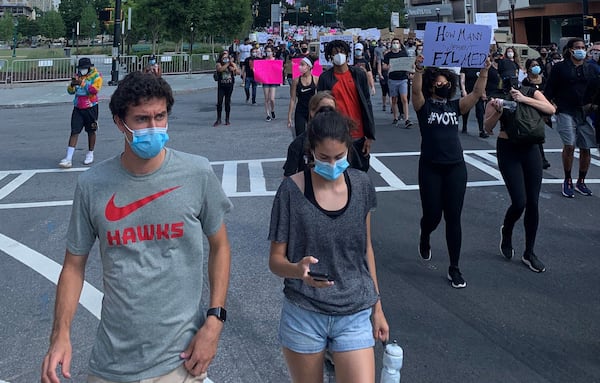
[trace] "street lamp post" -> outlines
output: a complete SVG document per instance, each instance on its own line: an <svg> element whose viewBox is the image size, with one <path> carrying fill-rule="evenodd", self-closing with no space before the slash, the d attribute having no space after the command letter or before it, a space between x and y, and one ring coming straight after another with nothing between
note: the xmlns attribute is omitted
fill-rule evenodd
<svg viewBox="0 0 600 383"><path fill-rule="evenodd" d="M91 26L92 30L92 41L91 43L92 47L94 46L95 36L96 38L95 31L96 25L94 21Z"/></svg>
<svg viewBox="0 0 600 383"><path fill-rule="evenodd" d="M109 85L114 86L118 85L119 76L118 63L120 59L119 54L119 45L121 38L121 0L115 0L115 22L114 20L112 55L111 80L109 81Z"/></svg>
<svg viewBox="0 0 600 383"><path fill-rule="evenodd" d="M190 36L190 57L193 53L193 48L194 30L194 24L192 21L190 28L191 35Z"/></svg>
<svg viewBox="0 0 600 383"><path fill-rule="evenodd" d="M435 9L437 17L437 21L439 24L440 20L440 11L441 11L439 7L436 7Z"/></svg>
<svg viewBox="0 0 600 383"><path fill-rule="evenodd" d="M13 46L12 57L15 58L16 56L17 36L17 30L19 23L17 17L14 17L13 20L13 27L14 25L13 32Z"/></svg>
<svg viewBox="0 0 600 383"><path fill-rule="evenodd" d="M515 8L516 0L509 0L510 5L511 9L511 21L512 27L511 25L512 33L512 40L513 44L516 43L516 39L515 20Z"/></svg>
<svg viewBox="0 0 600 383"><path fill-rule="evenodd" d="M404 14L405 20L406 28L409 28L410 27L409 14L410 13L406 13Z"/></svg>
<svg viewBox="0 0 600 383"><path fill-rule="evenodd" d="M467 13L467 19L466 17L465 23L471 24L471 19L470 14L471 16L471 4L467 3L465 5Z"/></svg>

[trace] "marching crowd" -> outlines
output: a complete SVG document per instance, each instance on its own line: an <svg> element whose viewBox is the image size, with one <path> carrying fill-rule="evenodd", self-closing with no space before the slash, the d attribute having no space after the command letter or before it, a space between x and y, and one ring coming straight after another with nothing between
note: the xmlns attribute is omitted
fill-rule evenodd
<svg viewBox="0 0 600 383"><path fill-rule="evenodd" d="M266 121L275 119L275 91L285 80L291 85L287 124L296 137L290 145L282 182L273 201L268 237L270 241L269 270L284 279L284 298L278 335L293 382L321 382L326 349L331 353L339 382L375 382L374 342L388 340L389 328L381 303L371 233L371 213L377 205L376 193L367 173L371 148L376 135L371 97L379 80L383 91L382 110L390 105L393 126L411 129L409 103L415 111L421 137L418 179L422 210L418 252L423 261L431 260L430 236L444 217L449 263L447 278L454 289L467 286L459 266L462 240L461 217L468 175L459 135L466 132L468 112L475 106L480 138L489 138L497 126L497 160L511 200L500 226L500 255L510 260L515 254L511 232L524 213L525 245L520 259L530 270L540 273L547 269L534 250L539 218L538 204L543 168L550 166L543 156L544 125L552 125L563 141L563 196L593 195L585 181L590 162L590 149L598 146L599 65L600 43L588 50L582 38L571 38L563 52L541 49L539 58L522 63L512 46L501 52L493 48L483 66L475 69L423 67L422 44L412 37L404 41L359 41L353 48L342 39L328 42L323 55L333 65L318 76L312 73L316 58L310 56L307 43L257 46L248 41L236 52L220 52L215 75L218 84L217 119L213 126L221 126L224 103L226 125L231 124L231 99L235 75L242 76L247 103L256 104L257 60L283 60L280 78L262 83ZM83 284L86 260L95 241L99 240L104 274L104 299L98 338L91 355L89 383L135 382L152 378L152 382L202 382L215 353L226 316L226 299L231 258L224 215L232 208L206 158L168 149L168 117L174 101L169 84L156 73L133 72L119 84L109 103L114 122L124 137L124 152L91 168L78 179L67 238L67 251L57 290L55 318L49 350L43 362L42 383L58 383L57 365L68 379L71 358L70 327ZM79 74L67 89L76 96L75 109L97 105L95 77L90 61L79 61ZM84 126L91 138L95 109L84 115L74 111L69 149ZM204 255L202 233L208 238L209 310L200 313ZM411 70L396 70L398 58L415 57ZM575 179L571 175L575 148L579 148L579 169ZM299 76L293 78L291 58L297 58ZM90 137L91 158L86 156L86 164L93 162L93 143Z"/></svg>

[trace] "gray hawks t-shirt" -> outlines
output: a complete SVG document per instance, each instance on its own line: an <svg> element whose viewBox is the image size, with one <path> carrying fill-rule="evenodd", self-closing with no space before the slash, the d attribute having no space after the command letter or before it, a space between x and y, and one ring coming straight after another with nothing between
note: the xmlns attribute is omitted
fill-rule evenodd
<svg viewBox="0 0 600 383"><path fill-rule="evenodd" d="M309 201L291 178L286 178L280 186L273 203L270 227L269 240L281 243L287 243L287 258L294 263L309 255L317 258L319 262L310 267L312 271L327 273L336 281L333 286L325 288L314 288L303 283L301 279L284 279L284 293L287 299L304 309L330 315L349 315L373 306L378 298L373 281L369 272L366 255L367 236L366 229L366 216L376 205L376 195L367 173L354 169L347 169L351 187L350 200L345 211L333 219Z"/></svg>
<svg viewBox="0 0 600 383"><path fill-rule="evenodd" d="M90 360L90 372L106 380L121 382L135 381L165 374L181 365L180 353L186 348L205 318L200 305L204 271L203 237L215 234L222 225L224 215L232 206L206 158L168 149L162 167L150 174L141 176L132 175L121 166L120 155L100 163L82 174L78 179L67 237L67 250L76 255L87 255L98 237L103 271L103 285L104 295L100 322Z"/></svg>

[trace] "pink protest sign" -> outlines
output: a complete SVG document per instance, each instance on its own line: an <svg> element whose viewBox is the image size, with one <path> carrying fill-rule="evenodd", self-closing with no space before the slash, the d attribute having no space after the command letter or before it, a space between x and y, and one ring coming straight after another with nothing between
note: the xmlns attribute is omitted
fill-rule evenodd
<svg viewBox="0 0 600 383"><path fill-rule="evenodd" d="M283 60L254 60L254 73L256 82L263 84L275 84L282 85Z"/></svg>
<svg viewBox="0 0 600 383"><path fill-rule="evenodd" d="M298 78L301 74L299 70L299 64L302 59L300 58L293 58L292 61L292 72L293 78ZM320 76L323 71L323 69L319 62L320 61L315 61L312 71L312 74L316 76Z"/></svg>

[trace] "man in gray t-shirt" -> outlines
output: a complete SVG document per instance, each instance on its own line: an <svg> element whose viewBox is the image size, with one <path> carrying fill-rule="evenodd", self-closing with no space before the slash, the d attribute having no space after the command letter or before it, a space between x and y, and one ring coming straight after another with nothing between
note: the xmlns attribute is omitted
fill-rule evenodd
<svg viewBox="0 0 600 383"><path fill-rule="evenodd" d="M204 376L216 352L219 339L226 317L225 304L229 280L230 248L223 218L232 206L206 158L166 148L168 116L174 102L171 89L164 79L134 71L120 82L111 99L110 108L116 125L124 136L124 152L91 168L80 176L77 182L67 237L67 250L57 289L55 315L49 350L44 359L41 383L60 383L55 369L61 363L63 376L70 378L71 346L69 333L82 288L86 262L93 244L98 240L103 274L103 296L101 319L90 358L88 382L129 382L150 379L160 381L188 381ZM209 248L208 252L210 296L209 310L205 312L201 305L205 258L203 246L204 235L208 238Z"/></svg>

